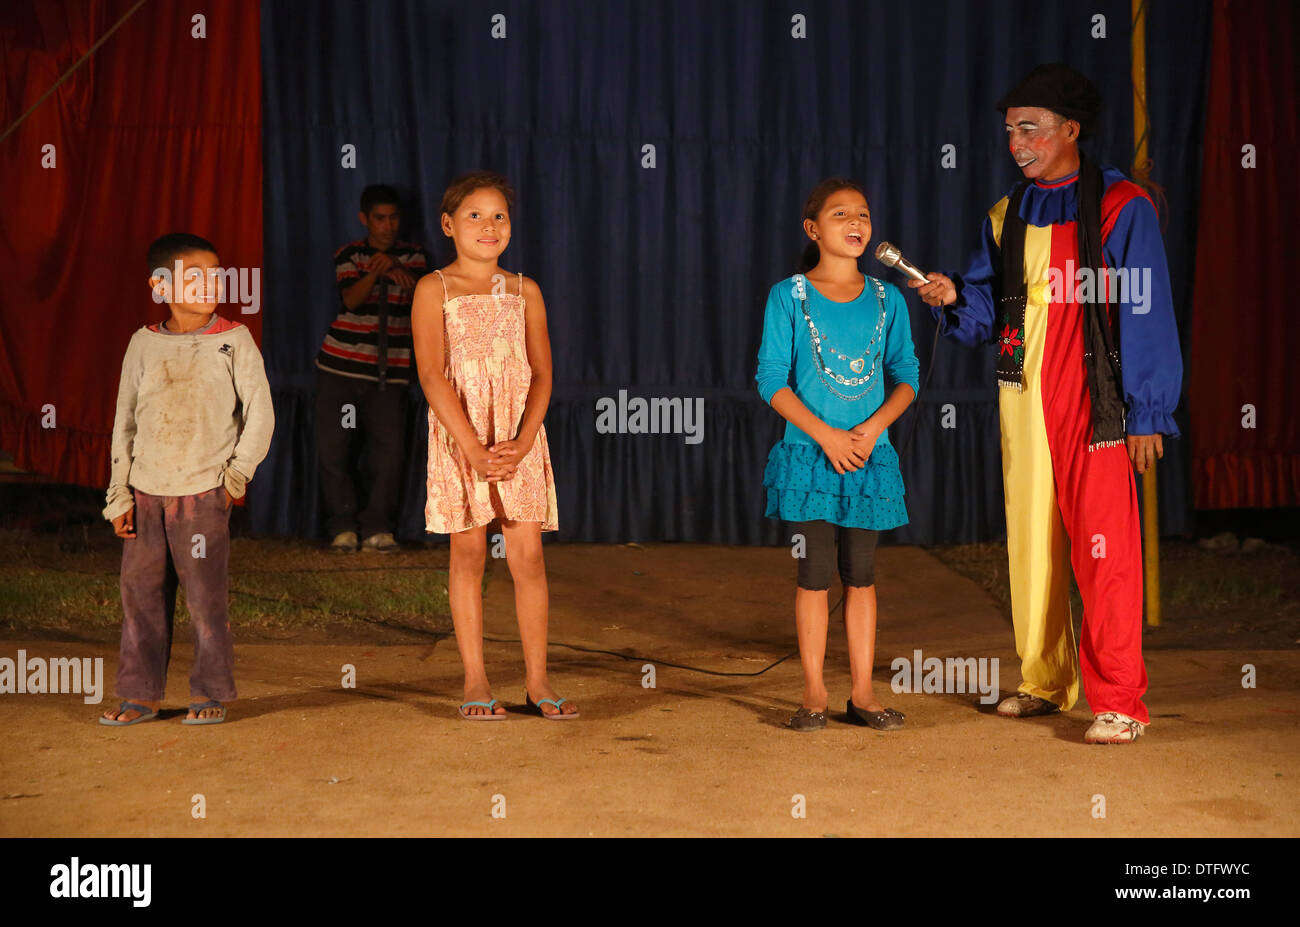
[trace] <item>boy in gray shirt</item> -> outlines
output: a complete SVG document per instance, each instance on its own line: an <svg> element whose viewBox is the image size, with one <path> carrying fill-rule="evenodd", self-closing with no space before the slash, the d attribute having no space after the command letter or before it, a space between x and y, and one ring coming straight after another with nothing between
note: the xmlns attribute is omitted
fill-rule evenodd
<svg viewBox="0 0 1300 927"><path fill-rule="evenodd" d="M184 724L210 724L225 721L227 704L235 699L233 642L228 617L229 511L269 449L274 417L262 357L247 327L215 315L222 279L214 246L200 237L176 232L155 241L148 256L154 294L166 294L171 318L136 331L127 348L122 369L112 443L112 473L104 514L124 542L121 576L123 625L115 693L124 701L98 718L101 724L122 726L156 718L164 695L177 587L183 584L193 626L195 655L190 681L191 703Z"/></svg>

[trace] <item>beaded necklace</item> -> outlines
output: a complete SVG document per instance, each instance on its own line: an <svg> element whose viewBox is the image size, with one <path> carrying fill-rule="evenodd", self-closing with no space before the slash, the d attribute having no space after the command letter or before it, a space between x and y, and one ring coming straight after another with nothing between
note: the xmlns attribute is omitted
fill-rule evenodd
<svg viewBox="0 0 1300 927"><path fill-rule="evenodd" d="M874 285L880 312L871 340L862 355L850 361L850 368L859 373L865 365L865 357L872 357L870 369L860 376L845 377L827 368L822 355L822 343L826 342L827 348L842 360L849 360L848 356L840 353L831 346L829 341L816 327L807 308L807 296L804 276L800 274L795 276L794 292L800 301L801 308L809 330L819 377L827 388L839 398L851 401L861 398L871 391L882 353L872 356L872 352L883 331L886 315L884 300L885 292L883 284L874 278L866 276L867 285ZM865 386L862 392L847 396L835 388L831 381L847 387Z"/></svg>

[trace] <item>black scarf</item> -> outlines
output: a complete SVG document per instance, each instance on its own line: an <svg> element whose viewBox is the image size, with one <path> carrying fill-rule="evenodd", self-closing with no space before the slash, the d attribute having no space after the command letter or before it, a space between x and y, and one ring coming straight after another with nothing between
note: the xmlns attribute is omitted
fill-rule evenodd
<svg viewBox="0 0 1300 927"><path fill-rule="evenodd" d="M1101 239L1102 178L1100 169L1080 152L1077 198L1078 268L1089 268L1095 285L1091 289L1091 298L1084 306L1084 359L1092 411L1092 438L1088 449L1124 442L1126 406L1123 399L1118 337L1117 312L1112 311L1107 290ZM1000 345L996 375L1000 386L1022 390L1027 290L1024 274L1025 221L1020 215L1020 206L1030 181L1025 181L1012 193L1002 227L1000 289L998 327L993 334ZM1076 280L1065 280L1066 298L1074 298Z"/></svg>

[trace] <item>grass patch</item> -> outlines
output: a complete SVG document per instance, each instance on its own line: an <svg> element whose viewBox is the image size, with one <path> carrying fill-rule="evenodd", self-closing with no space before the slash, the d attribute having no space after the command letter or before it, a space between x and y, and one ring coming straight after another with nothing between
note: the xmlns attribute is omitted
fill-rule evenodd
<svg viewBox="0 0 1300 927"><path fill-rule="evenodd" d="M441 633L451 631L445 549L410 549L394 554L333 555L308 541L236 538L232 542L230 569L230 617L232 628L275 633L296 629L336 627L341 624L374 625ZM116 631L122 622L119 580L121 545L110 533L76 530L43 534L17 530L0 530L0 628L11 631L30 630L88 633ZM178 594L177 623L189 622L183 590Z"/></svg>
<svg viewBox="0 0 1300 927"><path fill-rule="evenodd" d="M39 628L49 630L71 630L77 628L108 628L120 624L120 599L117 575L98 575L53 573L24 566L4 565L0 571L0 627L7 629Z"/></svg>
<svg viewBox="0 0 1300 927"><path fill-rule="evenodd" d="M304 620L321 622L364 621L423 627L430 630L448 630L450 626L446 571L435 569L381 569L343 570L278 574L254 573L231 578L231 620L245 625L278 627L291 626Z"/></svg>
<svg viewBox="0 0 1300 927"><path fill-rule="evenodd" d="M1206 550L1189 541L1165 539L1160 544L1161 620L1174 621L1244 614L1266 619L1289 619L1300 616L1300 556L1290 547L1274 545L1252 552ZM1006 543L936 546L930 551L953 570L977 583L1010 617L1010 591ZM1071 600L1076 618L1081 612L1081 599L1071 577Z"/></svg>

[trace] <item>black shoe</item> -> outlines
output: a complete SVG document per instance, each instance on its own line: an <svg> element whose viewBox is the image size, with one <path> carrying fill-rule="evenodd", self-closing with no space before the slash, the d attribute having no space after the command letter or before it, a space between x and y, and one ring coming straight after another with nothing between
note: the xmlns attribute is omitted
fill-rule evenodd
<svg viewBox="0 0 1300 927"><path fill-rule="evenodd" d="M789 718L788 726L793 730L803 732L821 730L825 728L827 723L824 711L818 712L805 707L800 707L793 717Z"/></svg>
<svg viewBox="0 0 1300 927"><path fill-rule="evenodd" d="M864 710L854 705L850 697L847 704L847 713L850 720L870 727L880 731L890 731L904 728L904 715L891 708L876 712Z"/></svg>

